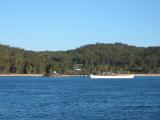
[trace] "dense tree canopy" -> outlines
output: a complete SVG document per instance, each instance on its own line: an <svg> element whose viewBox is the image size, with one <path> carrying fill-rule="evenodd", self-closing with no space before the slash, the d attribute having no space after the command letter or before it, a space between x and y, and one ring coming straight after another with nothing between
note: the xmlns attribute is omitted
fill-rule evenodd
<svg viewBox="0 0 160 120"><path fill-rule="evenodd" d="M106 44L96 43L98 44L94 44L83 46L74 50L64 51L58 51L54 52L48 51L39 52L29 51L23 49L15 48L8 46L4 45L0 45L0 72L1 74L6 73L22 73L29 74L39 73L44 74L47 72L52 71L56 71L57 73L64 74L88 74L92 73L95 74L111 72L118 73L126 73L130 72L137 73L160 73L160 46L156 47L140 47L132 46L120 43L110 44ZM81 70L76 69L77 65L81 67Z"/></svg>

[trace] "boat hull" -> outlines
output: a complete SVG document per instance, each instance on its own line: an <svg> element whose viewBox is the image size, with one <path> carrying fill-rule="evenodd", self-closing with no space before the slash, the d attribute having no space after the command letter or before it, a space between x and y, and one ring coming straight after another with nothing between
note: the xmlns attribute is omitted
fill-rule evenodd
<svg viewBox="0 0 160 120"><path fill-rule="evenodd" d="M90 75L90 78L93 79L133 79L134 77L134 75L116 75L104 76L94 75Z"/></svg>

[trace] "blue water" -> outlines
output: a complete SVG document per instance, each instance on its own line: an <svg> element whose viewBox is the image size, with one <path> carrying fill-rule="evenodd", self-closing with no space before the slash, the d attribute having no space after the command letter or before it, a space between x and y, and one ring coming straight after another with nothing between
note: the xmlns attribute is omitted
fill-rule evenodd
<svg viewBox="0 0 160 120"><path fill-rule="evenodd" d="M132 80L92 80L88 78L62 78L32 77L0 77L0 120L160 120L160 77L137 77Z"/></svg>

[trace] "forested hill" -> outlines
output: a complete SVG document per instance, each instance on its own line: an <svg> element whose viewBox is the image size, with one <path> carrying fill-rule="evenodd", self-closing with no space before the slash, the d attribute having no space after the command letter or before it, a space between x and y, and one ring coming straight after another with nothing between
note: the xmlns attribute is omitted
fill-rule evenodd
<svg viewBox="0 0 160 120"><path fill-rule="evenodd" d="M23 49L15 48L8 46L4 45L0 45L0 72L1 74L8 73L27 73L25 74L34 73L43 73L43 75L46 71L48 73L54 71L55 71L60 74L100 74L109 72L120 73L132 72L133 73L160 73L160 46L156 47L140 47L132 46L120 43L110 44L106 44L96 43L98 44L94 44L83 46L74 50L64 51L59 51L55 52L47 51L40 52L28 51Z"/></svg>

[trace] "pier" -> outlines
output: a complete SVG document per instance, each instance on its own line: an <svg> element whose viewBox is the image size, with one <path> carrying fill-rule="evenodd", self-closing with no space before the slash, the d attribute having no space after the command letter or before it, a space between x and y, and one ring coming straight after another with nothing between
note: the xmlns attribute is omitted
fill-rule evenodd
<svg viewBox="0 0 160 120"><path fill-rule="evenodd" d="M47 77L90 77L90 75L50 75Z"/></svg>

